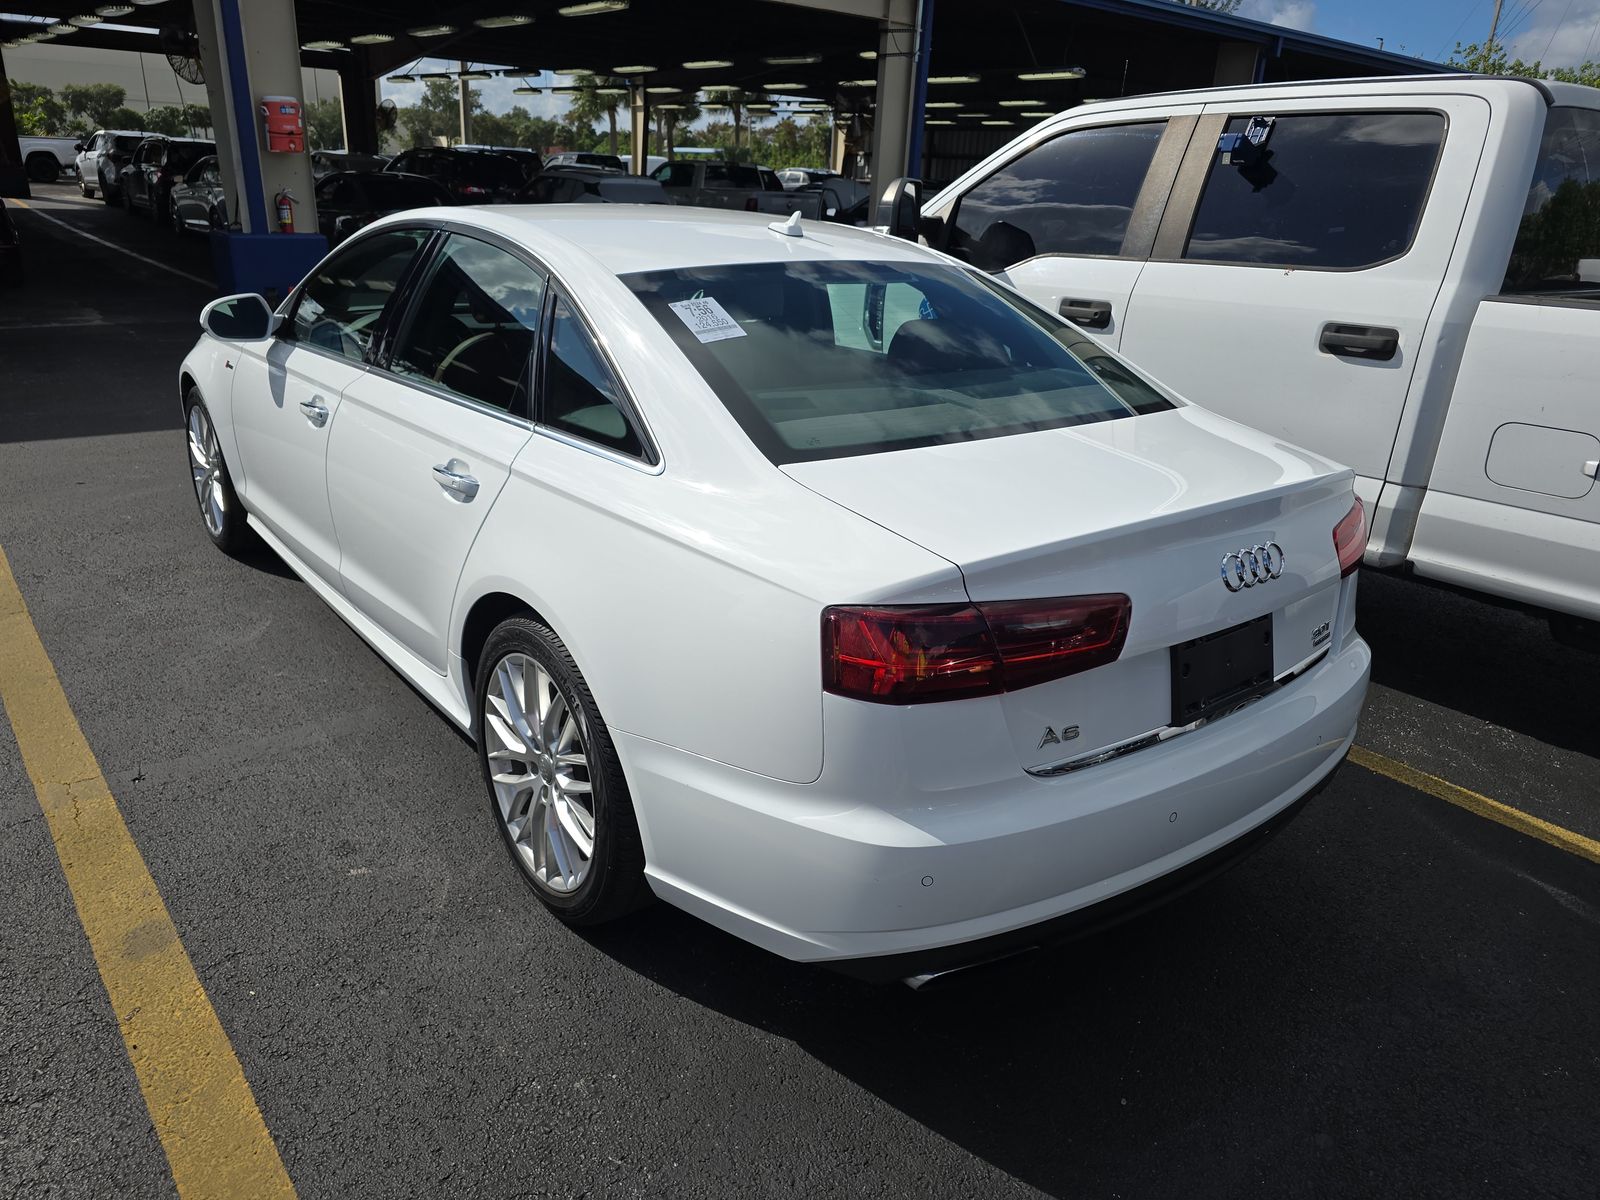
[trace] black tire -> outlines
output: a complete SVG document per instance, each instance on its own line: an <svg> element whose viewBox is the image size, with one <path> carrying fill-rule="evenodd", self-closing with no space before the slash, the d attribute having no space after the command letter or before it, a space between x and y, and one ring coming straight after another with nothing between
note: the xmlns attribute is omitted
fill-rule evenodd
<svg viewBox="0 0 1600 1200"><path fill-rule="evenodd" d="M80 194L86 198L93 199L96 195L98 189L94 186L90 185L86 180L80 177Z"/></svg>
<svg viewBox="0 0 1600 1200"><path fill-rule="evenodd" d="M193 411L198 408L204 416L205 423L214 431L209 412L197 388L192 387L186 392L184 405L186 453L190 466L191 491L195 496L204 530L214 545L229 555L237 555L251 543L254 536L247 523L247 517L231 482L231 477L219 446L215 447L218 472L216 482L220 485L222 515L217 529L213 529L194 476L195 458L188 444L193 426Z"/></svg>
<svg viewBox="0 0 1600 1200"><path fill-rule="evenodd" d="M156 217L159 225L180 234L182 230L176 216L175 207L170 190L157 202Z"/></svg>
<svg viewBox="0 0 1600 1200"><path fill-rule="evenodd" d="M625 915L649 903L652 897L644 876L644 854L631 797L607 727L584 678L561 639L545 625L530 615L508 618L491 633L479 658L474 698L479 760L491 814L520 876L549 911L566 924L577 927L597 925ZM496 797L484 728L489 684L501 662L514 653L527 656L543 667L569 703L573 700L580 706L595 822L593 848L586 874L573 892L554 893L534 876L516 847Z"/></svg>
<svg viewBox="0 0 1600 1200"><path fill-rule="evenodd" d="M55 183L60 173L60 164L53 155L41 152L37 152L28 156L25 164L28 177L32 182L47 183Z"/></svg>

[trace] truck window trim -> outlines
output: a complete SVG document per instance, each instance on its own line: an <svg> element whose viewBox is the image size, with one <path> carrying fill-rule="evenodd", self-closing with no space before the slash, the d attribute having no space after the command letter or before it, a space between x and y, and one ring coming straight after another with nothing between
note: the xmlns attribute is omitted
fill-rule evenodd
<svg viewBox="0 0 1600 1200"><path fill-rule="evenodd" d="M1159 231L1149 262L1187 264L1281 271L1288 270L1334 274L1348 274L1374 270L1405 258L1412 250L1427 214L1451 131L1450 113L1432 106L1365 108L1332 107L1279 110L1270 103L1246 109L1232 108L1204 114L1201 127L1216 117L1213 133L1197 127ZM1192 234L1215 152L1216 140L1232 119L1257 115L1279 116L1408 115L1418 114L1438 115L1445 125L1421 199L1419 217L1405 246L1393 256L1358 266L1338 267L1279 262L1245 262L1184 256L1184 251Z"/></svg>

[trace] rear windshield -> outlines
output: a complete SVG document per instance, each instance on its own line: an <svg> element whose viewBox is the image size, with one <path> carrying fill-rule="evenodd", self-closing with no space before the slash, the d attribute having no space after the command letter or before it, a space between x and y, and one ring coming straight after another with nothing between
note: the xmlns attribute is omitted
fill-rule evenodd
<svg viewBox="0 0 1600 1200"><path fill-rule="evenodd" d="M630 274L622 277L692 362L760 449L778 464L959 442L1118 419L1173 407L1170 401L1074 328L969 271L936 264L829 262L746 264Z"/></svg>
<svg viewBox="0 0 1600 1200"><path fill-rule="evenodd" d="M143 135L121 135L115 137L113 141L114 149L121 151L133 152L144 140Z"/></svg>
<svg viewBox="0 0 1600 1200"><path fill-rule="evenodd" d="M441 189L433 182L424 178L410 177L400 173L368 173L362 175L361 183L374 207L399 209L410 207L428 207L447 202L441 195Z"/></svg>
<svg viewBox="0 0 1600 1200"><path fill-rule="evenodd" d="M498 154L478 154L468 153L455 156L451 177L459 181L489 188L518 188L524 183L525 175L522 165L515 160Z"/></svg>
<svg viewBox="0 0 1600 1200"><path fill-rule="evenodd" d="M185 170L205 156L216 155L216 146L211 143L195 143L169 142L168 165L177 170Z"/></svg>

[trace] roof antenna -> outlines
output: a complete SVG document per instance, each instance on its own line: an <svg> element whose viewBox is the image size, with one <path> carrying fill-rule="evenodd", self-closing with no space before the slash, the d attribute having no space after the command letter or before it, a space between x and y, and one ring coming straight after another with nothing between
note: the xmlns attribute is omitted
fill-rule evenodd
<svg viewBox="0 0 1600 1200"><path fill-rule="evenodd" d="M790 214L786 221L769 223L768 229L786 236L799 238L804 236L801 224L801 212L797 210Z"/></svg>

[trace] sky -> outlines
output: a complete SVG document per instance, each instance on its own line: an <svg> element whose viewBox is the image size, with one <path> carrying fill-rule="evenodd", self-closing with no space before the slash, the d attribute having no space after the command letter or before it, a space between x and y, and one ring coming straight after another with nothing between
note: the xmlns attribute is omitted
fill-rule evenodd
<svg viewBox="0 0 1600 1200"><path fill-rule="evenodd" d="M1238 14L1373 46L1381 36L1385 49L1437 61L1447 58L1457 42L1478 44L1486 40L1495 0L1244 0ZM1573 66L1589 59L1600 59L1600 0L1504 0L1496 41L1505 45L1513 58L1542 61L1547 66Z"/></svg>

